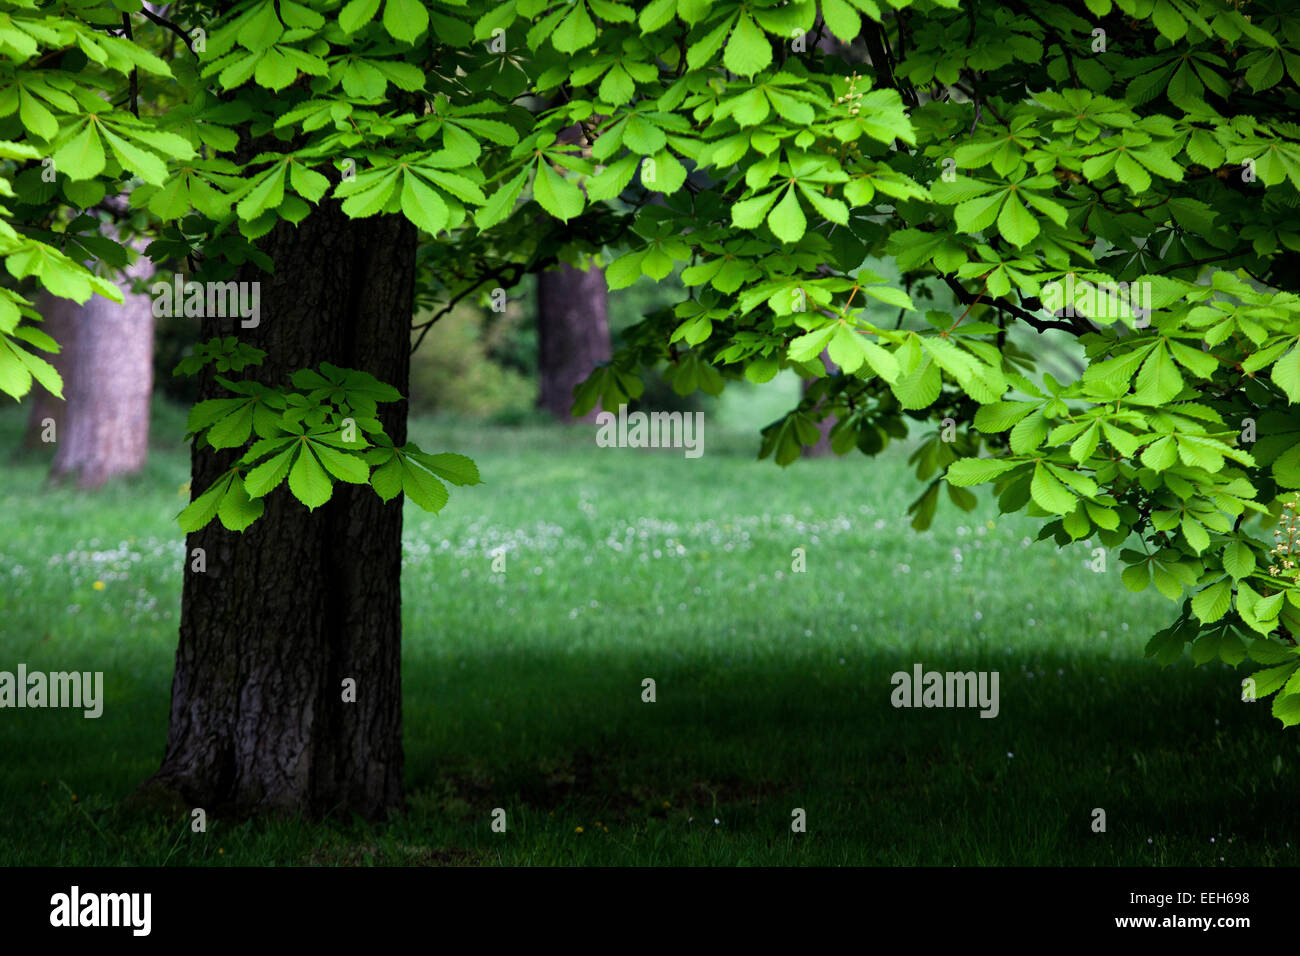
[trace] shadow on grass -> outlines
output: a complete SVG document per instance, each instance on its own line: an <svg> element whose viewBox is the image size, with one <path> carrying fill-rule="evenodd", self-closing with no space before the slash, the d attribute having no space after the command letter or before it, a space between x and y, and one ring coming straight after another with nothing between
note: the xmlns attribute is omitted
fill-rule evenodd
<svg viewBox="0 0 1300 956"><path fill-rule="evenodd" d="M165 669L141 675L99 722L13 710L0 735L6 757L0 863L426 865L495 863L1128 864L1295 863L1294 800L1298 746L1261 704L1245 705L1232 698L1240 676L1217 666L1205 670L1074 656L1043 657L1032 672L973 658L925 662L930 670L1000 669L1000 714L983 720L976 709L894 709L889 675L912 664L882 655L826 664L684 656L649 673L618 653L565 656L486 653L462 670L428 652L408 657L404 686L409 814L385 826L343 821L212 821L207 834L193 834L186 821L147 820L119 811L118 802L155 768L166 729ZM806 811L807 833L793 836L789 825L797 808ZM656 703L641 701L644 676L656 678ZM495 809L505 810L506 834L491 829ZM1096 808L1106 811L1106 832L1093 832Z"/></svg>

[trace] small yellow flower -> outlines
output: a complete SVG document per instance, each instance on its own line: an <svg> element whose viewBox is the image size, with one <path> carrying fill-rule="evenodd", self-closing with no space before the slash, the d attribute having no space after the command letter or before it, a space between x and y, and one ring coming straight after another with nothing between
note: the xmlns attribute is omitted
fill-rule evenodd
<svg viewBox="0 0 1300 956"><path fill-rule="evenodd" d="M575 833L576 833L580 834L584 832L582 827L580 826L579 826L575 828Z"/></svg>
<svg viewBox="0 0 1300 956"><path fill-rule="evenodd" d="M97 591L103 591L106 587L105 583L101 580L97 580L92 585L93 589Z"/></svg>
<svg viewBox="0 0 1300 956"><path fill-rule="evenodd" d="M73 802L77 802L78 798L74 793L72 796L71 794L71 801Z"/></svg>
<svg viewBox="0 0 1300 956"><path fill-rule="evenodd" d="M669 808L670 806L670 802L665 800L662 804L664 808Z"/></svg>
<svg viewBox="0 0 1300 956"><path fill-rule="evenodd" d="M220 856L221 855L224 855L224 848L219 848L218 852Z"/></svg>

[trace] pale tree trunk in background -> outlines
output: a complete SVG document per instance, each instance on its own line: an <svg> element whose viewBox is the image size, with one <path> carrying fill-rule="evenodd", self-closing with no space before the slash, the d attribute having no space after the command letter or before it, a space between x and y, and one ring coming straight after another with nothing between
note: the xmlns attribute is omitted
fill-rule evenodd
<svg viewBox="0 0 1300 956"><path fill-rule="evenodd" d="M820 434L819 442L810 446L804 446L804 457L821 457L828 456L833 454L830 442L830 432L838 420L833 416L829 416L816 424ZM838 368L830 359L828 351L823 351L820 358L829 375L833 375L838 372ZM802 381L802 390L805 394L816 379Z"/></svg>
<svg viewBox="0 0 1300 956"><path fill-rule="evenodd" d="M537 276L539 405L561 421L573 422L572 409L575 387L587 378L599 363L609 360L612 354L607 311L607 288L603 269L593 266L585 272L565 263L552 270L541 272ZM558 142L574 145L573 154L590 158L590 149L581 126L576 124L560 131ZM576 420L593 421L599 408Z"/></svg>
<svg viewBox="0 0 1300 956"><path fill-rule="evenodd" d="M137 472L147 461L152 384L154 322L150 295L130 292L130 279L150 277L153 263L141 254L118 281L125 300L121 305L96 295L83 305L44 294L37 305L45 319L44 327L63 347L55 363L63 378L63 403L47 393L35 399L26 443L41 445L46 419L54 419L56 440L49 480L75 482L80 488L97 488L112 478Z"/></svg>
<svg viewBox="0 0 1300 956"><path fill-rule="evenodd" d="M804 446L803 453L805 457L825 457L833 454L830 441L830 433L836 422L835 417L829 416L817 423L820 438L814 445ZM820 38L815 41L816 49L829 55L842 55L842 44L832 35L819 18L810 34L816 37L820 31ZM827 351L822 351L821 360L829 375L837 374L838 367L831 361ZM802 391L805 395L809 388L816 380L803 380L801 385Z"/></svg>
<svg viewBox="0 0 1300 956"><path fill-rule="evenodd" d="M539 274L537 287L539 351L538 363L540 386L539 405L563 421L575 421L571 414L575 386L585 380L600 362L607 361L612 356L607 311L607 291L603 269L593 267L585 272L565 264L556 269ZM593 420L594 410L580 420Z"/></svg>

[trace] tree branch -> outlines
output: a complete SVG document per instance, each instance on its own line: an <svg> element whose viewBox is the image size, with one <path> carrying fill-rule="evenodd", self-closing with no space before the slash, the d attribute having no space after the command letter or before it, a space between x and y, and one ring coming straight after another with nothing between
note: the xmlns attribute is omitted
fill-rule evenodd
<svg viewBox="0 0 1300 956"><path fill-rule="evenodd" d="M175 23L152 12L146 4L140 12L149 20L172 31L182 39L187 50L197 57L191 46L191 39L182 27Z"/></svg>

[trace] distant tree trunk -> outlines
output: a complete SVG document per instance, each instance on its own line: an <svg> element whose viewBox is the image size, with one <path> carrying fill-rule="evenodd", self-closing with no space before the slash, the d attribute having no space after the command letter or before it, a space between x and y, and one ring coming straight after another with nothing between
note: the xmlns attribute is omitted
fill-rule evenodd
<svg viewBox="0 0 1300 956"><path fill-rule="evenodd" d="M603 269L593 266L585 272L565 263L553 269L541 272L537 275L539 406L564 422L576 421L571 413L575 387L587 378L599 363L610 360L612 352L607 313L607 288ZM557 141L576 146L571 152L590 158L590 148L581 125L576 124L559 131ZM597 408L577 420L594 421Z"/></svg>
<svg viewBox="0 0 1300 956"><path fill-rule="evenodd" d="M30 396L30 412L23 445L28 450L47 449L53 452L57 447L57 439L65 425L66 400L57 397L35 381ZM73 336L76 325L75 318L80 308L74 303L44 295L37 298L36 306L43 318L41 329L61 345L60 353L42 355L58 372L64 383L64 395L68 392L69 359L73 345Z"/></svg>
<svg viewBox="0 0 1300 956"><path fill-rule="evenodd" d="M804 457L825 457L833 454L830 439L830 433L837 421L834 417L829 416L817 423L820 437L814 445L803 447ZM821 52L832 55L841 55L842 45L829 31L819 17L812 33L818 36L815 46ZM839 369L830 359L828 351L822 351L821 360L830 375L836 373ZM806 393L815 380L803 380L802 391Z"/></svg>
<svg viewBox="0 0 1300 956"><path fill-rule="evenodd" d="M147 459L153 372L153 344L154 322L150 295L130 292L130 280L152 276L153 263L141 254L119 282L125 301L120 305L98 295L82 304L44 294L37 303L46 320L45 328L63 347L55 362L63 378L64 402L41 389L34 402L26 442L29 446L42 445L48 419L54 419L55 451L49 478L55 482L75 482L80 488L97 488L112 478L140 471Z"/></svg>
<svg viewBox="0 0 1300 956"><path fill-rule="evenodd" d="M804 457L824 457L833 454L830 441L830 433L837 421L832 415L824 419L817 423L820 437L816 444L809 446L804 446ZM823 364L830 374L835 374L839 368L831 361L827 351L823 351L820 357ZM805 394L816 379L802 380L802 389Z"/></svg>
<svg viewBox="0 0 1300 956"><path fill-rule="evenodd" d="M594 267L584 272L565 263L556 269L538 274L539 405L563 421L575 421L571 414L575 386L585 380L599 363L612 357L607 312L607 291L603 269ZM592 420L595 414L594 410L582 420Z"/></svg>
<svg viewBox="0 0 1300 956"><path fill-rule="evenodd" d="M255 814L350 814L377 820L403 807L401 655L401 539L403 496L384 503L370 487L338 483L328 503L311 512L282 486L267 496L265 513L243 534L226 531L217 521L189 536L167 746L161 768L134 797L138 805ZM369 372L407 395L416 244L416 228L399 216L351 220L330 200L296 226L282 220L259 244L275 263L273 276L245 266L236 280L260 282L261 323L251 330L209 315L202 320L201 339L232 334L268 353L263 365L247 373L263 383L282 385L291 372L328 362ZM192 496L197 496L238 457L239 451L192 450ZM395 445L406 443L407 403L381 404L379 417ZM225 394L209 372L200 379L201 400ZM355 702L344 702L343 681L355 680ZM204 571L194 569L195 549L203 549Z"/></svg>

